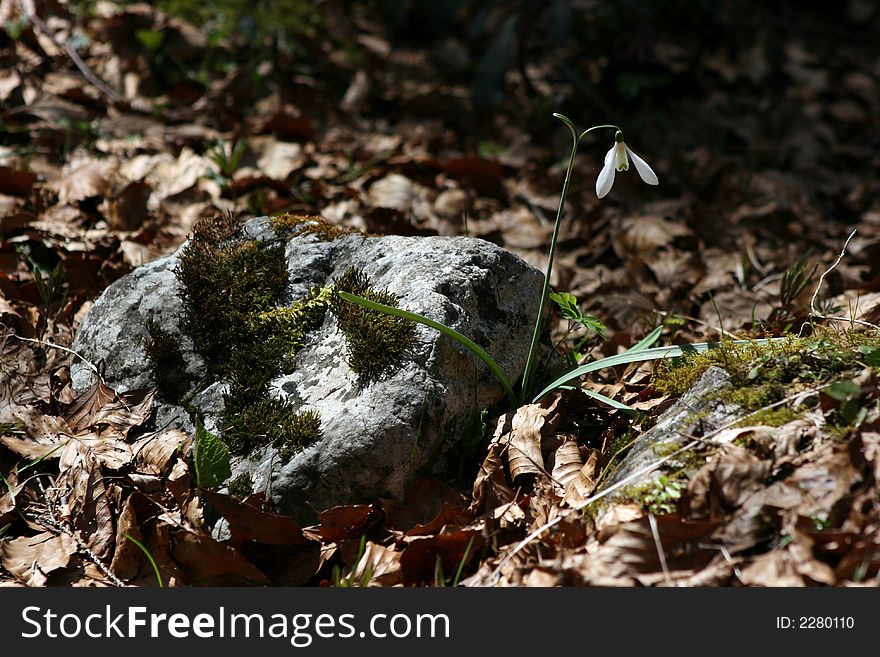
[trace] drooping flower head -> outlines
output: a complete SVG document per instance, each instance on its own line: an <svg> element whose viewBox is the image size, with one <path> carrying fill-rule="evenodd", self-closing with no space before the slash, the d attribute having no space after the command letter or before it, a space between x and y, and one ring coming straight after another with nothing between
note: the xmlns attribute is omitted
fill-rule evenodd
<svg viewBox="0 0 880 657"><path fill-rule="evenodd" d="M615 135L615 144L606 154L603 167L597 179L596 186L597 197L601 199L609 193L613 185L616 171L627 171L629 167L629 158L631 158L639 175L645 183L652 185L658 185L658 178L649 165L625 144L622 131L618 130Z"/></svg>

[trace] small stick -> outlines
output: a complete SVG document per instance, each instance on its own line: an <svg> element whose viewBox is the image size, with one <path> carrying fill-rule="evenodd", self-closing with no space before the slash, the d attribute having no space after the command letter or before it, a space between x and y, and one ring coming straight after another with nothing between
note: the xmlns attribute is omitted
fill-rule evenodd
<svg viewBox="0 0 880 657"><path fill-rule="evenodd" d="M811 299L810 304L811 316L821 319L855 323L869 327L874 329L880 331L880 327L869 322L852 317L848 318L835 316L829 316L822 313L818 310L815 304L820 290L826 276L837 267L845 255L848 244L856 233L858 229L853 229L847 238L840 253L834 263L825 271L821 275L819 281Z"/></svg>
<svg viewBox="0 0 880 657"><path fill-rule="evenodd" d="M0 338L12 337L21 341L37 344L45 347L57 349L73 355L83 361L94 373L102 383L106 385L97 366L75 351L66 347L53 343L35 339L23 337L12 332L6 334L0 335Z"/></svg>
<svg viewBox="0 0 880 657"><path fill-rule="evenodd" d="M64 50L86 79L113 102L118 105L124 105L125 101L123 97L95 74L82 59L73 47L66 42L61 44L42 19L37 15L34 7L33 0L21 0L21 7L29 21L55 45Z"/></svg>
<svg viewBox="0 0 880 657"><path fill-rule="evenodd" d="M668 568L659 534L656 518L653 513L649 513L648 516L649 523L657 551L663 575L667 586L673 586L673 584Z"/></svg>

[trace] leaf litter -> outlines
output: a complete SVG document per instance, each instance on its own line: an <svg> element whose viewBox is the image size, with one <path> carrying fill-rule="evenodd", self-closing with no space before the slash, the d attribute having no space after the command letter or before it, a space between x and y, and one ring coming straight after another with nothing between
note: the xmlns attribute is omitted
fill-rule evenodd
<svg viewBox="0 0 880 657"><path fill-rule="evenodd" d="M152 425L153 390L117 392L102 383L76 397L68 384L73 332L100 291L123 274L179 247L198 218L228 211L318 213L335 225L378 233L463 235L493 240L541 268L561 179L555 133L533 120L530 88L555 89L572 103L586 73L596 88L625 90L624 80L600 63L590 72L573 67L560 80L539 64L510 76L505 120L480 133L469 122L467 81L446 75L428 49L394 46L376 20L336 21L376 62L370 70L341 52L326 58L320 39L306 38L302 47L322 52L319 69L273 81L283 62L263 62L264 88L250 89L242 69L164 87L174 75L141 44L120 36L133 29L167 30L169 54L194 66L206 52L204 34L148 4L128 9L102 2L86 27L63 1L37 9L57 30L92 32L81 51L99 84L84 78L62 48L37 29L0 47L8 72L0 77L3 142L0 151L0 475L0 585L156 586L156 577L145 555L128 537L143 543L167 586L217 585L516 586L843 586L878 582L880 575L880 520L876 505L880 458L876 381L864 377L854 417L841 400L822 395L820 406L780 426L735 427L694 449L695 460L678 487L648 491L663 503L590 501L629 445L675 397L653 390L650 367L631 366L602 373L581 385L641 411L635 416L598 405L576 390L496 415L469 477L452 481L418 480L403 499L317 510L317 525L305 528L275 510L263 493L245 498L198 488L190 460L194 436ZM707 53L695 94L651 95L659 110L643 123L676 197L598 205L586 184L571 189L552 284L580 299L582 310L603 318L609 338L591 346L590 357L613 355L664 322L664 343L699 342L734 330L758 337L799 326L807 317L816 279L783 304L781 280L809 248L809 264L829 267L847 232L838 215L864 227L829 278L820 301L832 312L878 323L878 186L843 163L869 161L876 143L861 137L879 99L875 78L859 69L860 43L835 50L827 64L793 32L786 34L781 64L722 49ZM761 77L774 66L796 86L804 110L790 108L793 126L804 116L815 129L789 132L767 153L766 129L749 117L768 86ZM681 142L683 134L656 128L667 113L718 126L715 138L750 145L748 168L734 150ZM683 42L661 36L649 52L658 69L680 75ZM598 166L581 156L574 177L590 181ZM220 40L216 53L233 63L233 43ZM1 15L21 19L17 3L3 0ZM333 1L325 9L337 19L353 10ZM322 79L344 82L339 99ZM486 29L498 29L505 17L489 16ZM240 161L232 163L235 143L244 144ZM641 65L623 56L623 69Z"/></svg>

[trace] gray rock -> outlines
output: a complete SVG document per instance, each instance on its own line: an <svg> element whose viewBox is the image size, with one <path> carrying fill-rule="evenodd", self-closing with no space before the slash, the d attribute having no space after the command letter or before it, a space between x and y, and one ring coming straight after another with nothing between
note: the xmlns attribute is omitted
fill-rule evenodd
<svg viewBox="0 0 880 657"><path fill-rule="evenodd" d="M656 424L637 438L630 450L602 485L600 490L606 490L622 482L627 481L620 489L608 495L606 501L625 500L627 488L638 487L657 479L664 473L661 468L636 476L640 472L656 464L663 458L691 441L691 437L707 433L727 424L736 418L739 406L727 404L718 399L718 392L730 387L730 375L722 369L714 366L706 370L698 381L672 406L660 415ZM678 468L686 466L686 461L677 457L667 462L670 467Z"/></svg>
<svg viewBox="0 0 880 657"><path fill-rule="evenodd" d="M501 401L504 392L485 365L455 341L419 324L414 358L386 379L362 387L346 362L347 343L330 312L321 327L308 335L306 346L297 353L295 372L278 378L271 385L272 394L289 398L302 410L318 410L322 423L322 439L286 459L269 446L233 463L233 476L249 473L255 490L266 490L282 511L310 520L309 507L319 510L337 504L364 502L376 496L400 497L409 483L419 471L441 471L445 452L462 438L475 412ZM523 371L543 275L514 255L484 240L460 237L367 237L349 234L327 243L310 234L292 238L286 244L289 278L287 303L304 297L309 288L329 283L351 266L362 268L377 289L387 289L400 297L400 306L455 328L485 348L513 383ZM92 307L75 339L74 348L92 362L103 361L107 383L120 391L155 384L144 352L145 322L151 318L180 340L187 375L197 382L204 376L204 364L180 329L180 287L173 271L181 251L140 268L111 285ZM205 412L206 427L216 429L223 405L223 382L203 381L192 402ZM186 412L166 404L158 409L157 422L192 430ZM267 218L248 221L244 232L255 240L277 239ZM75 389L83 390L93 382L89 368L74 364L71 375Z"/></svg>

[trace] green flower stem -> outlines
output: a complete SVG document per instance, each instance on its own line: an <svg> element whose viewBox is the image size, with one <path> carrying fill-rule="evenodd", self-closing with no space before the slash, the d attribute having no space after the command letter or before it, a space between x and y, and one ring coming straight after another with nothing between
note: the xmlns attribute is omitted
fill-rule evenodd
<svg viewBox="0 0 880 657"><path fill-rule="evenodd" d="M586 135L594 130L606 128L620 130L618 126L609 124L594 126L586 130L579 135L570 119L561 114L555 112L553 116L563 121L570 130L573 142L559 204L553 232L551 240L543 286L536 319L521 386L520 404L524 404L530 389L534 372L537 347L540 337L549 289L557 241L574 163L580 140Z"/></svg>
<svg viewBox="0 0 880 657"><path fill-rule="evenodd" d="M421 315L394 307L374 302L340 290L336 293L346 301L357 304L372 310L396 316L425 325L449 336L465 346L486 363L486 364L502 385L509 402L512 406L516 407L516 397L510 383L498 365L485 350L465 336L451 328Z"/></svg>

